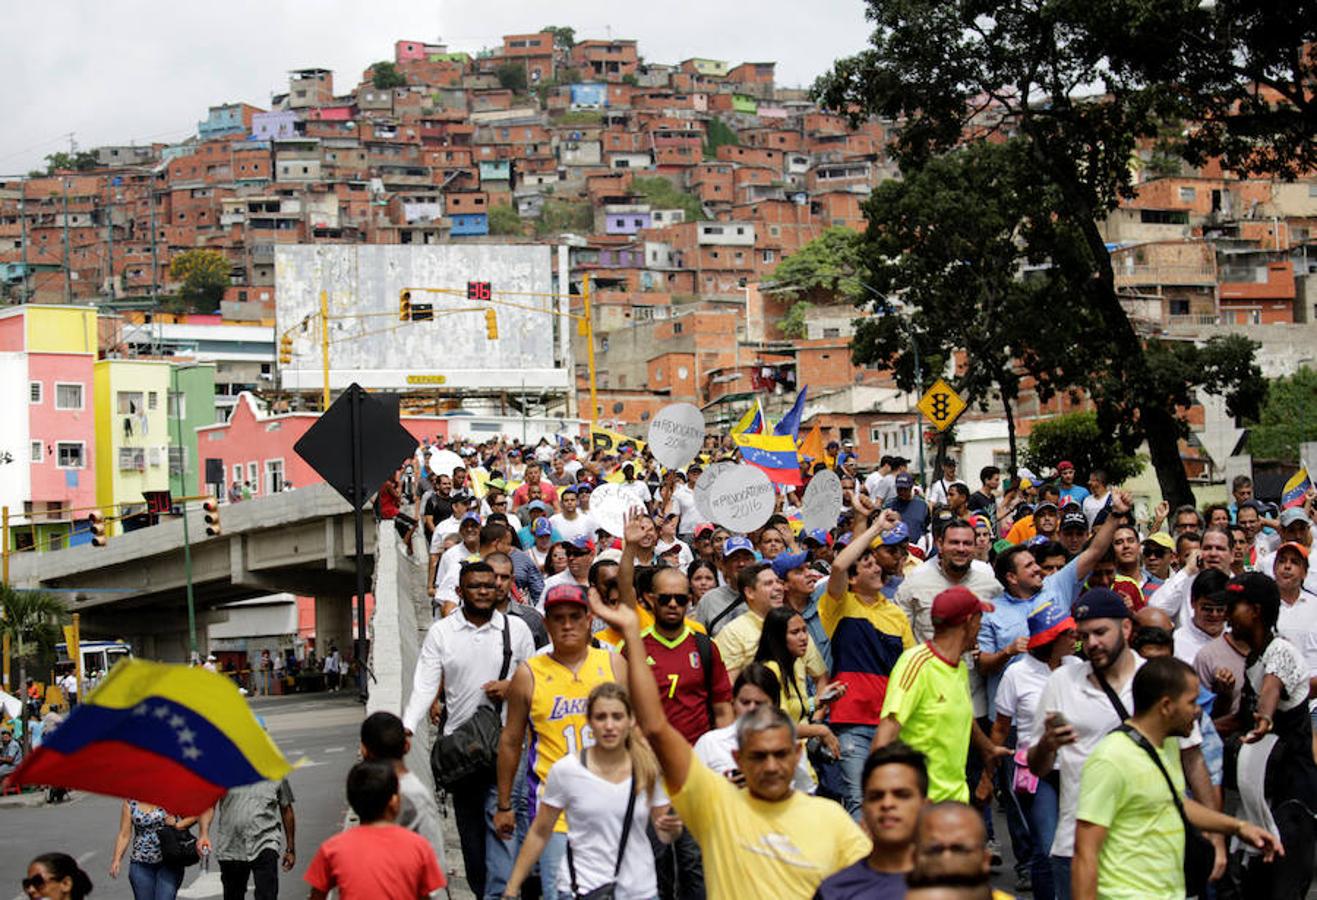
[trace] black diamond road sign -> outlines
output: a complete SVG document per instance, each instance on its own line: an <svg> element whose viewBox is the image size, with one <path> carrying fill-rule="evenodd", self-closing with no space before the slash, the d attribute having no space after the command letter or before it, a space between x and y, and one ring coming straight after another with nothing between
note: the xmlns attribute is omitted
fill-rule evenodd
<svg viewBox="0 0 1317 900"><path fill-rule="evenodd" d="M356 422L361 448L361 499L363 504L416 449L418 441L400 425L397 401L373 396L354 382L294 445L294 450L320 475L352 505L354 501L353 466L353 403L357 404Z"/></svg>

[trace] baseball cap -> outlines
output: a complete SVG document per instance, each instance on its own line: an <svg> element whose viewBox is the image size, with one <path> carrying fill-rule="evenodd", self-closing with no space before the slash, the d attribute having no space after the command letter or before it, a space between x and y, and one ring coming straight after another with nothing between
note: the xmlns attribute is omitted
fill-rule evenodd
<svg viewBox="0 0 1317 900"><path fill-rule="evenodd" d="M969 589L959 586L955 586L942 591L934 598L931 609L931 617L934 624L949 625L957 625L969 620L975 613L992 611L994 607L990 604L983 601Z"/></svg>
<svg viewBox="0 0 1317 900"><path fill-rule="evenodd" d="M1277 584L1272 578L1257 572L1247 572L1231 579L1224 589L1228 602L1240 598L1249 603L1266 606L1270 604L1279 609L1280 599Z"/></svg>
<svg viewBox="0 0 1317 900"><path fill-rule="evenodd" d="M1075 621L1063 608L1049 601L1044 603L1030 613L1027 619L1029 633L1028 648L1033 649L1051 643L1062 633L1075 627Z"/></svg>
<svg viewBox="0 0 1317 900"><path fill-rule="evenodd" d="M1282 551L1290 550L1298 554L1304 562L1305 566L1308 564L1310 552L1308 548L1297 542L1287 542L1280 545L1275 553L1277 560Z"/></svg>
<svg viewBox="0 0 1317 900"><path fill-rule="evenodd" d="M802 552L793 554L787 553L781 554L772 561L771 566L774 572L780 579L784 579L789 572L804 565L808 558L808 553Z"/></svg>
<svg viewBox="0 0 1317 900"><path fill-rule="evenodd" d="M1062 460L1057 465L1056 470L1059 472L1065 470L1074 470L1075 468L1074 464L1067 460Z"/></svg>
<svg viewBox="0 0 1317 900"><path fill-rule="evenodd" d="M995 541L992 546L993 553L999 554L1015 545L1010 541L1004 538L1000 538Z"/></svg>
<svg viewBox="0 0 1317 900"><path fill-rule="evenodd" d="M494 478L487 481L486 486L488 490L497 490L501 492L506 492L507 488L507 481L501 478Z"/></svg>
<svg viewBox="0 0 1317 900"><path fill-rule="evenodd" d="M596 558L596 562L610 562L620 564L621 560L622 552L620 548L611 548L601 551Z"/></svg>
<svg viewBox="0 0 1317 900"><path fill-rule="evenodd" d="M894 484L897 489L906 489L914 487L914 477L907 472L903 472L896 475L894 479Z"/></svg>
<svg viewBox="0 0 1317 900"><path fill-rule="evenodd" d="M478 513L471 511L464 514L459 521L459 528L464 527L468 522L472 522L479 526L480 522L480 517Z"/></svg>
<svg viewBox="0 0 1317 900"><path fill-rule="evenodd" d="M734 535L727 538L723 547L723 557L726 558L739 551L745 551L753 554L755 552L752 544L749 539L741 535Z"/></svg>
<svg viewBox="0 0 1317 900"><path fill-rule="evenodd" d="M694 528L694 537L698 539L711 534L716 530L715 525L711 523L701 523Z"/></svg>
<svg viewBox="0 0 1317 900"><path fill-rule="evenodd" d="M1175 542L1167 532L1163 531L1159 531L1148 535L1142 542L1143 545L1153 544L1173 553L1175 549Z"/></svg>
<svg viewBox="0 0 1317 900"><path fill-rule="evenodd" d="M566 543L566 550L569 554L578 555L593 554L595 547L594 542L586 535L582 534L575 537Z"/></svg>
<svg viewBox="0 0 1317 900"><path fill-rule="evenodd" d="M816 543L820 546L830 546L832 542L832 537L825 529L813 529L805 531L801 537L802 542L807 541L812 541Z"/></svg>
<svg viewBox="0 0 1317 900"><path fill-rule="evenodd" d="M1130 611L1124 599L1114 591L1106 588L1093 588L1081 595L1073 608L1073 617L1076 622L1094 619L1112 618L1121 619L1130 618Z"/></svg>
<svg viewBox="0 0 1317 900"><path fill-rule="evenodd" d="M470 493L464 491L460 491L452 494L449 498L450 504L463 503L469 505L473 502L474 498Z"/></svg>
<svg viewBox="0 0 1317 900"><path fill-rule="evenodd" d="M1036 516L1045 509L1049 509L1059 512L1056 502L1045 500L1036 505L1033 510L1033 514Z"/></svg>
<svg viewBox="0 0 1317 900"><path fill-rule="evenodd" d="M661 556L674 550L680 550L684 545L679 541L674 540L672 541L662 540L657 543L655 550L656 555Z"/></svg>
<svg viewBox="0 0 1317 900"><path fill-rule="evenodd" d="M1248 508L1258 512L1260 516L1265 514L1266 510L1266 505L1257 499L1250 499L1238 505L1240 509Z"/></svg>
<svg viewBox="0 0 1317 900"><path fill-rule="evenodd" d="M1085 531L1089 528L1088 520L1082 509L1076 506L1067 506L1061 518L1060 529L1063 530L1077 527Z"/></svg>
<svg viewBox="0 0 1317 900"><path fill-rule="evenodd" d="M549 511L550 507L540 500L536 500L526 504L525 509L529 511L532 510Z"/></svg>
<svg viewBox="0 0 1317 900"><path fill-rule="evenodd" d="M910 541L909 529L904 522L900 522L895 525L893 529L875 540L871 546L892 546Z"/></svg>
<svg viewBox="0 0 1317 900"><path fill-rule="evenodd" d="M546 591L543 604L546 610L552 605L569 603L576 604L588 609L589 605L585 589L578 584L559 584L551 587Z"/></svg>
<svg viewBox="0 0 1317 900"><path fill-rule="evenodd" d="M536 520L532 527L532 534L536 537L552 535L552 524L545 518L541 518Z"/></svg>
<svg viewBox="0 0 1317 900"><path fill-rule="evenodd" d="M1280 527L1284 528L1299 522L1308 523L1308 518L1302 509L1298 507L1293 507L1282 511L1278 519Z"/></svg>

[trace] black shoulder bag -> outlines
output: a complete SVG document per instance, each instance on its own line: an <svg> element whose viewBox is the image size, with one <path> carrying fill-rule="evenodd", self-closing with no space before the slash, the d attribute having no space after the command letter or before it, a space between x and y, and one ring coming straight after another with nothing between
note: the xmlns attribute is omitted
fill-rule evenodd
<svg viewBox="0 0 1317 900"><path fill-rule="evenodd" d="M1164 778L1183 824L1185 849L1183 871L1187 897L1204 897L1215 862L1215 848L1188 819L1179 793L1155 749L1145 736L1128 724L1122 724L1117 730L1125 734L1151 758Z"/></svg>
<svg viewBox="0 0 1317 900"><path fill-rule="evenodd" d="M169 825L163 825L158 831L159 841L164 864L171 867L183 868L199 863L198 839L191 829L182 829Z"/></svg>
<svg viewBox="0 0 1317 900"><path fill-rule="evenodd" d="M636 802L637 791L634 772L628 782L629 794L619 847L614 867L613 880L583 894L579 892L574 864L574 859L570 839L567 845L567 858L572 896L581 900L614 900L616 893L616 881L623 860L631 829ZM582 748L579 757L582 766L588 768L586 760L586 749Z"/></svg>
<svg viewBox="0 0 1317 900"><path fill-rule="evenodd" d="M436 783L450 791L464 782L475 777L490 778L496 767L502 727L501 701L495 701L492 705L480 704L471 717L448 735L440 736L433 746L431 754L431 766ZM504 614L502 631L503 653L502 664L497 681L506 680L511 666L511 618Z"/></svg>

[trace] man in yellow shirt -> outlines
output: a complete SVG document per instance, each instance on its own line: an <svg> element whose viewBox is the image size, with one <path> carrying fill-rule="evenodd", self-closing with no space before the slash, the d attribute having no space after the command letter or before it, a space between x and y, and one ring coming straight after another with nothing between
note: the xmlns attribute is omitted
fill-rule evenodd
<svg viewBox="0 0 1317 900"><path fill-rule="evenodd" d="M777 707L765 706L742 718L738 724L736 761L746 785L744 790L707 768L694 754L690 745L665 717L656 684L645 662L645 652L636 612L624 604L612 608L594 602L593 613L624 634L628 662L627 676L636 718L656 754L675 810L703 850L707 896L712 900L752 897L811 897L824 878L868 855L872 843L839 804L793 791L792 781L800 751L792 722Z"/></svg>
<svg viewBox="0 0 1317 900"><path fill-rule="evenodd" d="M748 609L719 632L714 639L728 672L729 680L734 681L740 670L754 660L762 634L764 619L768 611L783 604L784 592L782 583L769 563L761 562L746 567L737 574L737 588ZM811 638L805 655L806 673L817 683L827 675L826 664ZM642 626L646 620L642 612Z"/></svg>

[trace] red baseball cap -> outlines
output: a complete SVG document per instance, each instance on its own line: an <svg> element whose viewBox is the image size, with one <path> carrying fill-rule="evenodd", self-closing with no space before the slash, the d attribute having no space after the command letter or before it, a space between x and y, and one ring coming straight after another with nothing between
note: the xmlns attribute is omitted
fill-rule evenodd
<svg viewBox="0 0 1317 900"><path fill-rule="evenodd" d="M957 625L969 620L973 614L983 612L991 612L994 608L991 604L980 600L978 596L965 587L955 586L942 591L934 598L931 610L931 617L934 624L949 625Z"/></svg>
<svg viewBox="0 0 1317 900"><path fill-rule="evenodd" d="M1066 459L1057 464L1057 471L1068 470L1074 470L1075 468L1074 464Z"/></svg>
<svg viewBox="0 0 1317 900"><path fill-rule="evenodd" d="M575 584L559 584L549 588L545 595L543 603L546 610L552 605L568 603L576 604L589 609L589 603L585 589Z"/></svg>

